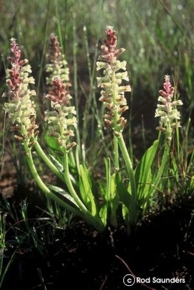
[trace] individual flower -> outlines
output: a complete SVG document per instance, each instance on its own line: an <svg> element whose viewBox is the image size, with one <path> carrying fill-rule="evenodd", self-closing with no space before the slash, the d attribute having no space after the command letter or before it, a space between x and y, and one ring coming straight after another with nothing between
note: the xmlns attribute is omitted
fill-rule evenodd
<svg viewBox="0 0 194 290"><path fill-rule="evenodd" d="M156 128L159 130L165 131L167 135L168 140L171 141L174 128L182 126L180 124L180 113L177 108L178 106L183 105L182 101L180 100L174 100L174 86L173 88L170 81L170 77L169 75L165 75L165 81L163 85L164 90L159 91L160 95L158 99L159 102L161 103L157 105L156 113L155 111L155 117L159 117L160 119L160 126Z"/></svg>
<svg viewBox="0 0 194 290"><path fill-rule="evenodd" d="M48 135L51 136L56 137L59 145L64 148L69 149L76 145L76 143L71 141L71 137L75 135L73 129L77 126L76 111L74 106L69 106L69 104L71 97L66 88L66 86L58 76L53 79L52 87L47 96L47 97L51 102L51 110L45 112L45 120L48 124Z"/></svg>
<svg viewBox="0 0 194 290"><path fill-rule="evenodd" d="M108 26L106 32L106 38L104 41L104 45L101 46L102 52L97 63L97 70L103 70L103 75L97 78L97 85L102 88L101 93L101 97L98 99L106 105L107 111L104 117L105 122L109 125L111 125L114 131L117 136L123 130L125 125L127 121L124 117L121 117L122 113L128 109L127 102L125 96L125 92L130 92L132 88L128 85L122 85L123 81L128 82L129 80L128 74L126 70L126 61L120 61L116 58L126 49L121 48L117 48L117 41L116 32L114 31L112 26Z"/></svg>
<svg viewBox="0 0 194 290"><path fill-rule="evenodd" d="M11 64L11 68L7 70L7 84L9 91L2 96L10 96L10 101L4 104L4 109L12 123L19 132L21 136L20 137L21 140L25 139L29 139L35 137L37 133L36 129L38 127L35 122L36 116L35 103L31 99L31 97L36 95L35 91L30 89L29 85L34 84L34 80L32 76L30 76L31 71L31 67L28 63L28 59L21 59L21 51L19 47L14 38L11 38L11 49L12 55L8 59Z"/></svg>
<svg viewBox="0 0 194 290"><path fill-rule="evenodd" d="M62 53L57 36L53 33L50 36L50 47L48 56L48 60L49 62L46 66L46 72L49 74L47 78L46 79L47 84L52 85L52 82L55 77L59 77L60 78L62 82L66 84L66 86L70 86L69 79L69 69L67 65L67 61L65 59L65 55L63 54Z"/></svg>

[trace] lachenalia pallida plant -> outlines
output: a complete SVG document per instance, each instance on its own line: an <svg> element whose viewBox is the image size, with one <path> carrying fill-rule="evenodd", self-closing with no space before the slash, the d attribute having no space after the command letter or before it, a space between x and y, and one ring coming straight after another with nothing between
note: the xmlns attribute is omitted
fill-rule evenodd
<svg viewBox="0 0 194 290"><path fill-rule="evenodd" d="M102 70L102 76L98 77L97 80L98 85L101 89L101 95L100 99L105 105L107 110L104 116L105 123L113 129L113 147L114 159L113 164L116 169L116 173L111 173L111 167L110 158L105 160L107 175L111 181L107 184L115 185L111 187L107 185L109 189L105 198L110 204L110 211L114 217L118 208L117 199L122 205L122 209L123 217L128 227L128 232L130 232L132 227L137 223L138 218L147 207L147 201L149 198L151 168L157 149L158 142L156 141L151 148L148 149L136 169L133 167L132 156L130 156L123 137L123 131L127 121L121 114L127 110L128 110L127 101L124 94L131 91L130 85L125 85L122 83L130 81L126 69L126 61L120 61L118 58L121 53L126 50L123 48L117 48L117 36L112 26L108 26L106 32L106 38L103 45L101 47L102 52L97 63L97 70ZM121 168L123 169L125 163L125 170L121 176L120 172ZM112 224L116 225L116 221ZM118 199L115 198L116 195Z"/></svg>
<svg viewBox="0 0 194 290"><path fill-rule="evenodd" d="M32 76L30 76L31 71L31 67L28 63L28 60L26 59L21 60L21 51L18 46L14 38L11 38L11 48L12 56L8 58L11 63L11 69L7 69L7 85L9 88L8 94L3 95L11 98L10 102L4 104L4 108L6 113L7 113L11 123L15 125L14 129L19 133L19 136L15 134L15 137L23 142L26 146L30 147L31 141L36 138L37 132L38 127L35 122L36 118L36 108L34 101L30 98L36 95L35 91L30 89L29 86L30 84L34 84L34 80Z"/></svg>
<svg viewBox="0 0 194 290"><path fill-rule="evenodd" d="M159 91L160 95L158 99L159 105L158 103L157 108L155 113L155 117L160 117L160 122L159 120L160 125L157 129L165 132L168 141L171 142L172 138L173 132L175 129L180 127L180 113L177 108L178 106L183 105L182 101L180 100L175 100L174 97L174 86L173 88L170 81L170 77L169 75L165 75L165 81L163 85L164 90Z"/></svg>
<svg viewBox="0 0 194 290"><path fill-rule="evenodd" d="M126 50L122 48L117 48L117 40L116 33L112 26L108 26L106 32L106 38L101 48L102 52L97 63L97 70L102 70L102 76L97 78L98 86L102 89L100 100L105 104L107 111L104 117L105 123L112 128L114 135L114 166L118 172L111 174L110 159L106 159L107 176L111 176L110 179L115 187L110 187L108 196L119 196L119 200L122 204L122 208L123 216L127 224L129 233L131 226L136 224L139 217L146 212L152 202L157 199L157 191L163 189L160 185L161 178L168 175L168 168L170 156L170 144L172 140L174 128L177 128L181 125L179 124L180 114L176 107L183 103L179 100L173 100L174 88L171 86L169 76L165 76L164 91L160 90L160 96L158 100L163 104L158 104L155 116L160 118L160 127L158 128L166 133L164 142L161 142L159 134L159 139L154 141L153 145L147 150L136 168L133 168L132 161L132 155L130 157L123 138L123 130L127 121L121 114L128 109L125 93L131 90L129 85L123 85L123 81L129 82L128 74L126 70L126 61L119 61L118 56ZM127 175L121 177L119 173L120 166L120 162L125 163ZM160 148L160 153L159 168L155 164L155 158L158 153L158 148ZM110 207L116 212L114 206L118 206L115 201ZM127 186L122 180L129 181ZM120 159L120 151L124 159Z"/></svg>
<svg viewBox="0 0 194 290"><path fill-rule="evenodd" d="M32 97L37 94L29 86L34 83L34 79L30 76L31 68L27 60L21 58L21 51L14 38L11 42L11 49L12 55L9 59L12 67L7 71L7 79L8 91L6 95L10 97L10 101L4 104L4 109L17 132L16 139L21 141L30 170L34 179L43 192L61 206L80 216L95 227L98 231L102 231L109 224L117 226L117 215L119 207L122 206L122 216L130 233L131 227L135 226L140 216L145 213L150 203L156 197L156 193L160 185L160 180L167 171L170 148L174 128L179 126L180 115L176 107L182 103L173 99L173 89L169 81L169 77L165 77L164 91L160 91L159 104L156 111L156 117L160 117L160 130L165 131L166 135L161 155L161 164L157 167L154 162L159 150L160 138L154 141L153 145L146 151L136 168L133 167L132 156L130 156L124 140L123 133L127 121L122 115L128 108L125 93L131 91L130 85L122 84L129 81L126 65L126 61L120 61L118 58L125 49L117 47L117 36L112 26L108 26L106 32L106 38L101 48L101 54L97 63L97 70L103 73L97 79L97 84L101 89L100 101L104 103L106 108L104 118L105 124L113 129L113 163L108 157L104 159L106 176L104 181L94 182L90 172L83 160L78 160L78 156L74 157L74 149L76 145L75 129L78 133L76 111L71 102L72 98L69 92L69 72L65 58L61 51L57 37L52 33L50 40L49 64L46 66L48 90L46 97L49 101L49 105L45 112L45 133L46 149L43 150L38 140L38 126L36 122L36 107ZM45 183L39 174L33 160L33 150L47 166L65 185L61 188ZM98 202L101 197L103 202Z"/></svg>
<svg viewBox="0 0 194 290"><path fill-rule="evenodd" d="M104 45L101 46L102 52L97 63L97 70L103 70L103 76L97 78L98 86L102 88L101 92L101 96L99 100L105 103L108 112L104 116L106 124L110 125L113 129L114 133L118 136L123 130L127 121L124 117L121 116L124 111L128 110L127 101L125 97L125 92L130 92L131 90L130 85L122 85L122 81L129 81L128 74L126 70L126 61L121 61L117 59L120 54L126 50L122 48L117 49L117 39L116 34L112 27L107 27L106 35L107 37L104 41Z"/></svg>
<svg viewBox="0 0 194 290"><path fill-rule="evenodd" d="M180 161L181 163L180 149L179 128L181 127L180 122L180 113L178 109L179 106L183 105L182 101L176 98L174 88L171 84L169 75L165 75L164 80L163 86L163 90L159 90L158 104L155 113L155 117L158 118L159 116L159 125L156 129L160 131L163 134L159 134L160 146L162 154L160 152L161 158L160 165L157 176L155 178L155 183L158 184L158 188L162 193L166 192L167 194L171 195L172 187L172 179L175 179L177 184L180 183ZM172 142L175 140L174 135L176 135L176 142ZM174 148L172 148L172 143L176 144L176 146L173 145Z"/></svg>
<svg viewBox="0 0 194 290"><path fill-rule="evenodd" d="M36 123L36 108L35 103L32 97L36 95L35 91L30 89L29 85L34 84L34 80L32 76L30 76L31 71L31 67L28 63L28 59L21 59L21 51L18 46L15 39L13 37L11 40L11 51L12 55L8 59L11 64L11 68L7 70L7 80L8 92L2 95L9 98L9 102L4 104L4 109L8 116L12 124L12 129L15 133L14 138L21 141L25 150L27 162L32 171L33 176L35 177L36 173L32 158L32 147L37 139L38 131L38 127ZM41 185L41 180L38 180L39 184Z"/></svg>
<svg viewBox="0 0 194 290"><path fill-rule="evenodd" d="M101 47L102 52L97 63L97 71L102 69L103 73L102 77L97 77L97 81L98 87L102 88L101 92L101 96L99 100L105 104L107 110L104 116L104 120L107 125L112 127L114 134L114 160L115 166L118 170L119 168L118 143L118 138L122 138L122 132L124 128L127 121L121 114L127 110L128 110L127 101L125 97L125 92L130 92L131 90L130 85L122 85L123 81L129 82L128 72L126 70L126 61L121 61L117 59L120 54L126 50L123 48L117 48L117 40L116 33L111 26L107 26L106 37L103 44ZM127 158L129 162L131 161Z"/></svg>
<svg viewBox="0 0 194 290"><path fill-rule="evenodd" d="M77 129L77 123L76 112L75 107L71 105L72 97L69 91L71 85L69 77L69 71L68 64L63 53L59 43L58 38L53 32L50 36L49 47L49 52L47 56L48 62L45 69L47 74L46 80L48 91L46 97L49 101L48 108L45 113L45 119L47 126L47 134L46 132L45 137L47 144L53 146L55 142L53 140L57 140L58 145L63 143L63 145L70 148L76 145L75 141L71 142L72 137L74 137L74 130ZM72 152L70 152L71 162L73 167L75 168L75 160ZM79 167L79 162L77 162L77 166Z"/></svg>
<svg viewBox="0 0 194 290"><path fill-rule="evenodd" d="M128 153L123 137L122 133L127 121L121 114L127 110L128 110L127 101L125 97L125 92L130 92L131 88L130 85L123 85L123 81L129 81L128 73L126 70L126 61L119 61L118 56L126 50L123 48L117 48L117 36L112 26L108 26L106 32L106 38L103 45L101 47L102 52L97 63L97 71L102 69L102 76L97 77L97 84L101 89L101 96L99 100L105 104L107 110L104 116L105 123L112 127L114 135L113 138L114 147L113 151L114 157L114 165L118 173L119 172L120 164L119 147L120 147L130 180L130 185L132 189L130 195L127 191L126 200L130 201L130 222L135 223L136 217L137 200L135 178L131 159ZM111 178L115 184L113 191L109 196L114 195L112 196L118 195L118 182L120 182L120 188L122 183L117 174L113 174ZM113 203L111 207L114 216L119 204ZM110 161L108 158L105 163L109 164L106 167L110 174L111 169L110 166ZM128 215L129 203L126 208L124 204L125 210L124 215Z"/></svg>
<svg viewBox="0 0 194 290"><path fill-rule="evenodd" d="M21 59L21 51L15 40L11 38L11 49L12 55L9 59L11 63L11 68L7 72L7 78L8 92L3 95L10 97L10 101L4 104L5 111L13 124L14 128L17 132L16 139L20 141L23 146L28 165L33 177L38 185L45 194L63 207L80 216L95 227L98 231L103 231L104 225L99 216L97 209L97 204L91 190L89 181L87 177L87 169L80 164L78 180L75 180L69 172L69 153L76 144L72 139L74 135L74 129L76 126L75 108L69 104L71 97L67 89L67 85L62 82L64 75L64 70L58 70L59 76L55 74L55 65L50 71L53 76L50 90L47 96L51 104L50 108L45 113L45 121L47 125L47 130L45 138L48 146L52 148L52 154L48 155L42 148L38 141L38 126L36 123L36 107L34 101L30 98L35 95L35 91L31 90L29 85L34 83L34 79L30 76L31 68L26 59ZM36 151L38 155L55 175L64 183L65 190L51 185L45 184L38 172L34 163L32 151ZM64 81L68 80L66 76Z"/></svg>

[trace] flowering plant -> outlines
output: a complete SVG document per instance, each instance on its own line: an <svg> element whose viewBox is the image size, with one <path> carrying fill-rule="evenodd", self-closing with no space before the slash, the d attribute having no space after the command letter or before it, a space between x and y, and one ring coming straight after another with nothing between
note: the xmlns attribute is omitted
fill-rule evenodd
<svg viewBox="0 0 194 290"><path fill-rule="evenodd" d="M129 81L128 73L126 69L127 62L118 60L119 55L126 50L122 48L117 48L117 36L112 26L108 26L106 32L106 38L101 48L101 54L97 62L97 71L101 71L101 76L97 76L97 85L101 90L99 100L104 103L106 110L104 117L105 124L113 130L113 163L107 156L104 160L105 166L105 182L100 181L95 182L85 162L81 163L73 148L77 146L75 131L78 132L75 106L71 104L72 98L69 92L70 85L69 78L69 72L65 58L62 52L57 38L53 33L50 38L50 47L49 62L46 66L48 90L47 97L49 104L45 112L44 120L46 127L44 139L47 146L43 151L38 139L39 133L36 121L36 106L32 97L36 95L35 91L30 89L30 85L34 83L34 79L30 76L31 68L26 59L21 59L21 51L15 40L11 38L11 49L12 55L9 59L12 67L7 72L7 83L9 90L6 95L10 97L10 101L4 104L4 109L13 125L13 129L17 132L16 139L21 141L29 168L35 181L44 193L60 205L78 215L94 226L98 231L102 231L109 224L117 227L117 213L120 206L122 210L122 216L128 227L128 232L136 224L140 216L144 214L155 197L157 189L161 187L160 182L161 177L168 172L167 168L171 143L174 129L180 127L180 115L176 107L183 102L173 99L174 90L171 86L169 76L165 76L164 91L160 91L159 103L155 116L160 118L160 130L165 131L166 135L165 141L161 141L159 137L145 153L135 169L133 165L133 158L130 154L124 140L123 133L127 120L122 115L128 108L125 92L131 92L130 84L123 84ZM63 188L45 183L37 171L33 158L34 151L48 167L64 184ZM160 152L161 163L156 169L155 161L158 156L160 143L163 142L164 150ZM99 202L102 197L103 202Z"/></svg>
<svg viewBox="0 0 194 290"><path fill-rule="evenodd" d="M159 91L160 95L158 99L158 101L163 104L158 104L157 107L155 114L155 117L160 117L160 127L156 128L159 130L165 131L167 135L167 138L170 142L172 139L172 134L174 129L180 127L180 113L177 108L177 106L183 105L183 104L181 100L173 100L174 96L174 89L171 85L170 80L170 76L166 74L164 85L163 84L164 90Z"/></svg>

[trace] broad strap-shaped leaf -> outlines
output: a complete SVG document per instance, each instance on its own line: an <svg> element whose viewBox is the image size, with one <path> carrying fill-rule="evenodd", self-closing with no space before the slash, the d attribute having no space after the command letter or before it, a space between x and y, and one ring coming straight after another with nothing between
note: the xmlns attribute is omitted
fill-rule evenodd
<svg viewBox="0 0 194 290"><path fill-rule="evenodd" d="M61 206L72 212L77 215L78 215L85 220L90 224L91 224L100 232L104 230L104 226L102 222L99 217L100 216L93 216L88 210L87 212L80 209L78 205L72 196L63 189L56 186L50 185L48 185L49 188L55 192L57 193L55 194L51 192L49 195L51 199L52 198L55 201Z"/></svg>
<svg viewBox="0 0 194 290"><path fill-rule="evenodd" d="M60 161L59 161L51 154L49 154L50 158L51 159L53 163L59 171L59 172L64 173L64 168ZM70 178L72 183L75 185L77 184L76 180L75 179L72 175L72 174L69 173Z"/></svg>
<svg viewBox="0 0 194 290"><path fill-rule="evenodd" d="M99 216L102 222L105 226L107 225L108 211L108 203L106 199L106 196L107 192L105 184L100 180L99 182L98 180L98 186L100 194L100 198L102 198L102 199L99 211Z"/></svg>
<svg viewBox="0 0 194 290"><path fill-rule="evenodd" d="M49 154L50 158L55 166L56 166L59 171L59 172L63 173L64 171L63 165L51 154Z"/></svg>
<svg viewBox="0 0 194 290"><path fill-rule="evenodd" d="M45 134L44 138L46 142L47 145L52 149L56 151L63 152L63 151L57 140L57 138L52 136L46 135Z"/></svg>
<svg viewBox="0 0 194 290"><path fill-rule="evenodd" d="M90 213L94 216L98 215L97 214L97 209L95 199L95 197L92 191L92 183L90 175L86 167L82 165L80 165L80 171L79 182L79 186L81 197L83 201Z"/></svg>
<svg viewBox="0 0 194 290"><path fill-rule="evenodd" d="M108 216L107 217L108 214L107 207L108 209L107 204L108 203L104 203L100 209L99 212L99 216L104 226L108 225L107 224L107 220Z"/></svg>
<svg viewBox="0 0 194 290"><path fill-rule="evenodd" d="M111 163L109 158L108 158L103 161L105 161L106 175L107 186L106 187L105 201L107 205L107 212L109 207L110 213L110 220L112 225L116 226L117 222L117 211L119 203L119 197L117 189L117 181L116 176L117 178L117 173L115 173L111 175Z"/></svg>
<svg viewBox="0 0 194 290"><path fill-rule="evenodd" d="M52 191L50 195L49 194L50 198L51 198L61 206L72 212L77 215L82 216L80 217L84 218L84 214L83 213L79 208L79 207L73 197L67 192L63 189L57 186L52 185L48 184L47 183L48 188ZM55 194L53 193L54 191L55 193Z"/></svg>
<svg viewBox="0 0 194 290"><path fill-rule="evenodd" d="M168 176L169 172L169 160L170 148L169 144L167 140L165 140L165 142L164 146L161 151L162 151L162 155L160 161L160 163L157 171L152 173L154 173L153 181L153 185L152 187L150 196L152 196L156 190L160 189L159 190L163 191L163 187L164 183L162 182L161 181L162 177Z"/></svg>
<svg viewBox="0 0 194 290"><path fill-rule="evenodd" d="M135 171L135 178L137 189L137 197L139 201L142 199L149 198L150 188L151 187L153 183L152 176L152 166L158 147L159 140L156 140L151 147L147 149L147 150L143 156L137 167Z"/></svg>
<svg viewBox="0 0 194 290"><path fill-rule="evenodd" d="M46 185L53 191L54 191L60 196L66 199L76 206L78 207L78 206L75 200L74 199L68 192L61 188L57 186L51 185Z"/></svg>
<svg viewBox="0 0 194 290"><path fill-rule="evenodd" d="M116 227L117 225L117 211L119 204L119 197L117 189L116 177L116 173L115 173L111 175L110 192L110 205L111 213L110 220L112 225Z"/></svg>
<svg viewBox="0 0 194 290"><path fill-rule="evenodd" d="M119 175L118 174L116 175L117 189L120 200L125 206L128 210L129 210L131 202L131 194L130 189L131 191L130 183L127 184L129 185L125 185L123 181L121 179Z"/></svg>

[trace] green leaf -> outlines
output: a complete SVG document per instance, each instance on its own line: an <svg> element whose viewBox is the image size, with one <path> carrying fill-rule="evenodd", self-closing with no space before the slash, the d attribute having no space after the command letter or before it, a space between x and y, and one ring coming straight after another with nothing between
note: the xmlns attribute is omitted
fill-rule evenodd
<svg viewBox="0 0 194 290"><path fill-rule="evenodd" d="M167 140L165 140L165 144L163 149L162 147L162 156L160 160L160 164L157 171L152 174L154 174L153 179L153 188L151 191L150 197L151 196L152 196L156 190L156 188L162 191L164 190L163 185L164 187L164 183L160 181L162 177L167 177L169 173L169 160L170 148L169 144Z"/></svg>
<svg viewBox="0 0 194 290"><path fill-rule="evenodd" d="M111 172L110 165L110 158L106 158L105 160L104 158L106 173L106 188L104 196L105 200L107 203L107 205L110 199L110 195L111 181L111 175L110 170Z"/></svg>
<svg viewBox="0 0 194 290"><path fill-rule="evenodd" d="M110 220L111 218L111 224L116 227L117 225L117 211L119 203L119 196L117 190L116 177L116 173L115 173L111 176L110 191L110 203L111 215Z"/></svg>
<svg viewBox="0 0 194 290"><path fill-rule="evenodd" d="M117 189L117 184L116 179L117 173L115 173L111 175L111 167L110 158L106 158L108 159L104 159L106 171L106 179L107 183L106 187L105 200L107 208L107 213L109 208L110 210L110 220L112 225L116 226L117 224L117 219L116 214L117 216L117 211L119 203L119 197Z"/></svg>
<svg viewBox="0 0 194 290"><path fill-rule="evenodd" d="M59 204L61 206L72 212L77 215L78 215L84 219L85 217L84 213L79 209L79 207L75 201L69 193L68 193L63 189L59 187L48 184L47 186L53 191L55 192L55 195L52 191L49 195L49 197Z"/></svg>
<svg viewBox="0 0 194 290"><path fill-rule="evenodd" d="M59 171L59 172L63 173L64 171L63 165L56 159L53 155L49 154L50 158L55 166L56 166Z"/></svg>
<svg viewBox="0 0 194 290"><path fill-rule="evenodd" d="M64 168L62 164L51 154L49 154L50 158L51 159L53 163L59 171L59 172L64 173ZM70 179L74 185L77 185L77 183L75 179L72 174L69 173Z"/></svg>
<svg viewBox="0 0 194 290"><path fill-rule="evenodd" d="M75 200L74 199L68 192L61 188L57 186L51 185L47 185L50 189L56 192L57 194L66 199L76 206L77 208L78 206Z"/></svg>
<svg viewBox="0 0 194 290"><path fill-rule="evenodd" d="M137 167L135 171L135 179L137 187L137 195L138 201L143 200L143 203L149 198L150 188L154 182L152 178L152 171L151 167L157 152L159 142L157 139L150 148L148 148Z"/></svg>
<svg viewBox="0 0 194 290"><path fill-rule="evenodd" d="M103 205L100 209L99 214L101 220L104 226L105 225L106 227L107 223L107 217L108 213L107 210L108 208L106 203L104 204Z"/></svg>
<svg viewBox="0 0 194 290"><path fill-rule="evenodd" d="M122 207L122 214L123 218L126 222L127 224L128 220L126 219L128 219L129 213L129 208L127 207L123 204Z"/></svg>
<svg viewBox="0 0 194 290"><path fill-rule="evenodd" d="M58 142L56 137L52 137L52 136L45 135L44 138L46 142L46 144L52 149L60 152L64 152L63 151L61 147Z"/></svg>
<svg viewBox="0 0 194 290"><path fill-rule="evenodd" d="M122 180L121 180L119 176L117 176L117 188L119 196L121 201L125 206L128 210L129 210L131 203L131 194L129 190L124 184Z"/></svg>
<svg viewBox="0 0 194 290"><path fill-rule="evenodd" d="M79 187L81 196L83 201L87 208L93 216L96 216L97 212L96 204L94 195L92 191L92 185L91 178L88 171L86 167L82 165L80 165L80 170Z"/></svg>
<svg viewBox="0 0 194 290"><path fill-rule="evenodd" d="M104 227L103 223L102 222L99 218L99 216L92 216L91 213L87 212L83 212L79 207L78 205L72 196L63 189L59 187L51 185L48 185L48 187L52 190L56 192L56 196L52 191L49 196L54 200L60 205L68 210L72 211L74 214L78 215L85 220L90 224L92 224L99 232L103 231Z"/></svg>

